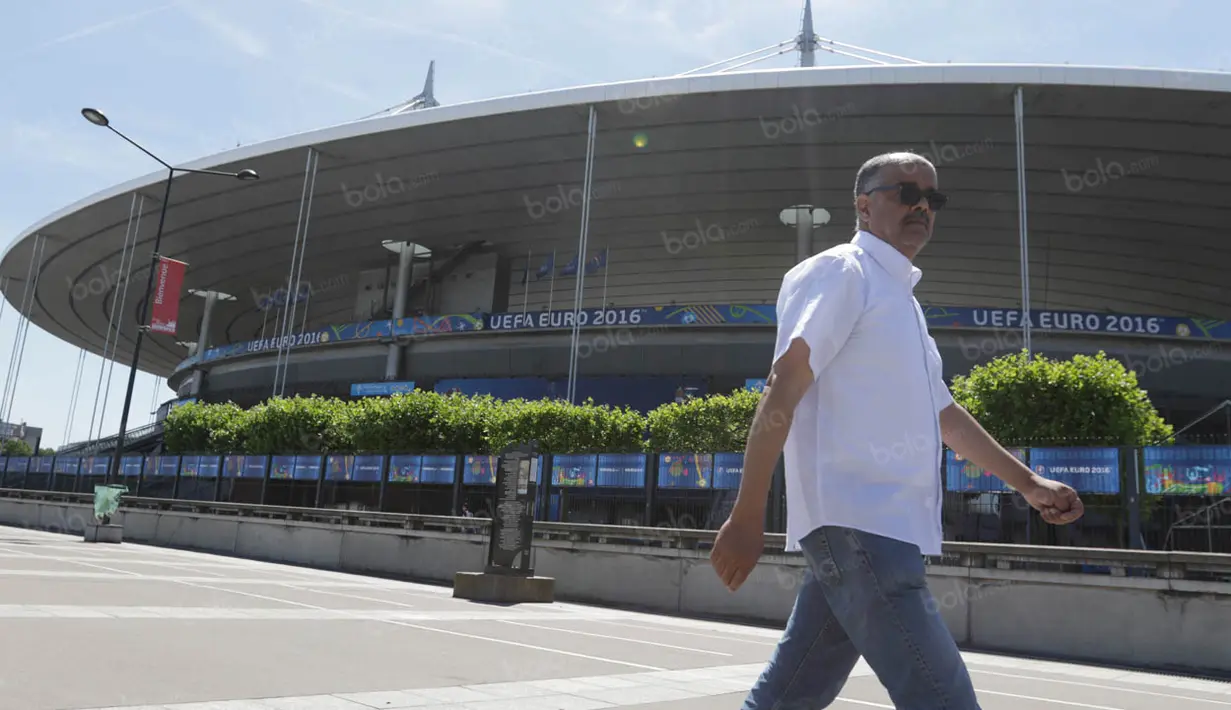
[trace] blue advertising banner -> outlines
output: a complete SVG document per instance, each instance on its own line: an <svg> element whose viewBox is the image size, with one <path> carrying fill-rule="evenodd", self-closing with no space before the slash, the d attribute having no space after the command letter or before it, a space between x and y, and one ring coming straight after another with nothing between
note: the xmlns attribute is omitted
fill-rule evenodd
<svg viewBox="0 0 1231 710"><path fill-rule="evenodd" d="M354 397L379 396L390 396L394 394L412 392L415 388L415 382L389 382L355 383L351 385L350 394Z"/></svg>
<svg viewBox="0 0 1231 710"><path fill-rule="evenodd" d="M185 456L181 458L179 474L181 478L189 477L194 478L198 476L198 467L201 456Z"/></svg>
<svg viewBox="0 0 1231 710"><path fill-rule="evenodd" d="M581 327L676 326L760 325L771 326L776 324L775 305L689 305L685 306L657 306L614 308L588 308L578 311L576 318ZM532 313L499 313L486 315L486 331L526 331L571 329L574 325L574 312L570 309Z"/></svg>
<svg viewBox="0 0 1231 710"><path fill-rule="evenodd" d="M421 461L420 482L425 484L448 485L453 485L455 480L455 470L458 458L454 455L423 455Z"/></svg>
<svg viewBox="0 0 1231 710"><path fill-rule="evenodd" d="M278 350L280 346L291 349L403 336L430 336L481 331L518 332L572 329L574 316L572 309L531 313L520 312L457 314L343 324L289 336L217 346L180 362L177 371L205 362ZM1212 340L1231 340L1231 322L1205 318L1033 309L1029 315L1032 328L1037 331L1086 333ZM719 326L770 327L776 326L776 306L764 304L725 304L717 305L680 305L581 309L576 316L582 327L593 328ZM958 306L928 305L923 309L930 328L939 328L1020 330L1024 316L1021 310Z"/></svg>
<svg viewBox="0 0 1231 710"><path fill-rule="evenodd" d="M716 453L714 459L713 489L738 490L742 479L744 454L740 453Z"/></svg>
<svg viewBox="0 0 1231 710"><path fill-rule="evenodd" d="M208 455L200 457L198 464L198 471L197 475L202 478L211 479L218 478L221 466L221 457L217 455Z"/></svg>
<svg viewBox="0 0 1231 710"><path fill-rule="evenodd" d="M660 453L658 476L658 489L676 489L680 488L697 489L708 489L712 480L713 456L709 454Z"/></svg>
<svg viewBox="0 0 1231 710"><path fill-rule="evenodd" d="M1146 492L1150 494L1167 495L1217 496L1231 494L1231 446L1173 446L1169 447L1146 447L1143 452L1144 457Z"/></svg>
<svg viewBox="0 0 1231 710"><path fill-rule="evenodd" d="M142 473L144 465L144 457L139 456L123 456L121 460L121 476L126 478L131 477L139 477Z"/></svg>
<svg viewBox="0 0 1231 710"><path fill-rule="evenodd" d="M345 481L371 483L380 483L384 457L377 455L328 455L326 459L326 479L332 481Z"/></svg>
<svg viewBox="0 0 1231 710"><path fill-rule="evenodd" d="M266 468L268 457L263 455L228 455L224 461L223 477L230 478L263 479L266 474Z"/></svg>
<svg viewBox="0 0 1231 710"><path fill-rule="evenodd" d="M553 457L552 476L552 485L559 487L593 487L597 484L598 456L591 454L575 454L571 455L557 455Z"/></svg>
<svg viewBox="0 0 1231 710"><path fill-rule="evenodd" d="M1030 448L1029 453L1029 465L1039 476L1067 484L1079 493L1102 494L1118 494L1120 490L1119 450L1113 447L1099 448L1074 447L1070 448Z"/></svg>
<svg viewBox="0 0 1231 710"><path fill-rule="evenodd" d="M763 392L768 379L746 379L745 388L757 392Z"/></svg>
<svg viewBox="0 0 1231 710"><path fill-rule="evenodd" d="M102 476L106 476L110 468L111 457L107 456L98 456L94 457L88 457L84 459L80 470L83 475Z"/></svg>
<svg viewBox="0 0 1231 710"><path fill-rule="evenodd" d="M80 459L76 457L57 457L54 461L53 472L57 474L72 475L76 475L79 469Z"/></svg>
<svg viewBox="0 0 1231 710"><path fill-rule="evenodd" d="M494 485L496 481L497 465L497 457L488 455L466 455L463 472L463 485Z"/></svg>
<svg viewBox="0 0 1231 710"><path fill-rule="evenodd" d="M273 456L270 461L269 476L269 480L292 480L294 476L295 460L295 456Z"/></svg>
<svg viewBox="0 0 1231 710"><path fill-rule="evenodd" d="M601 487L626 488L644 489L646 482L647 456L643 454L599 454L597 458L597 467L596 486Z"/></svg>
<svg viewBox="0 0 1231 710"><path fill-rule="evenodd" d="M1231 322L1199 318L1104 313L1081 311L1060 311L1032 309L1030 313L1031 328L1035 330L1058 332L1075 332L1122 335L1155 336L1224 340L1231 339ZM927 306L923 309L929 327L946 328L1004 329L1017 330L1023 326L1023 312L1019 309L1002 309L944 306Z"/></svg>
<svg viewBox="0 0 1231 710"><path fill-rule="evenodd" d="M28 471L30 461L29 457L20 457L16 456L7 458L4 471L9 472L19 472L23 473Z"/></svg>
<svg viewBox="0 0 1231 710"><path fill-rule="evenodd" d="M53 471L54 457L40 457L37 464L36 471L40 473L52 473Z"/></svg>
<svg viewBox="0 0 1231 710"><path fill-rule="evenodd" d="M296 480L307 481L316 481L321 477L322 469L322 457L317 455L299 455L294 457L293 472L293 477Z"/></svg>
<svg viewBox="0 0 1231 710"><path fill-rule="evenodd" d="M392 455L389 459L387 479L390 483L416 483L420 481L422 457L418 455Z"/></svg>
<svg viewBox="0 0 1231 710"><path fill-rule="evenodd" d="M957 492L1009 492L1013 491L1001 479L982 469L959 455L951 449L946 449L946 490ZM1026 462L1026 450L1021 448L1009 448L1009 452L1020 461Z"/></svg>

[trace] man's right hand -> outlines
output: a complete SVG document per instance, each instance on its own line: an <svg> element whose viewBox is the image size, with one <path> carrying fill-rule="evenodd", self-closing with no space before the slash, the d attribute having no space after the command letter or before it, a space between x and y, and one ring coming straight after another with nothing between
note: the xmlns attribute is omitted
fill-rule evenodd
<svg viewBox="0 0 1231 710"><path fill-rule="evenodd" d="M756 566L763 551L764 542L763 521L739 518L733 514L722 526L715 541L710 557L711 563L722 582L732 592L736 591L748 577Z"/></svg>

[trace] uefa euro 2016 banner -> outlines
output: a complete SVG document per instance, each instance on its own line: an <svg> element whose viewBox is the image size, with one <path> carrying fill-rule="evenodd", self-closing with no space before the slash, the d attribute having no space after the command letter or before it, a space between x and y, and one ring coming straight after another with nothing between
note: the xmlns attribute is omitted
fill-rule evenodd
<svg viewBox="0 0 1231 710"><path fill-rule="evenodd" d="M754 327L776 327L776 306L763 304L730 304L722 305L683 305L610 308L593 308L527 312L455 314L344 324L287 336L236 343L212 348L179 364L180 369L202 362L285 349L296 349L338 343L412 336L434 336L458 333L493 332L525 332L571 330L576 322L583 328ZM1035 309L1030 312L1031 328L1040 331L1215 340L1231 340L1231 322L1193 317L1153 316ZM1021 310L930 305L923 312L932 328L1019 331L1024 323Z"/></svg>
<svg viewBox="0 0 1231 710"><path fill-rule="evenodd" d="M1142 452L1145 468L1144 482L1145 493L1157 495L1180 495L1217 496L1231 494L1231 446L1191 446L1145 447ZM1103 494L1116 494L1120 492L1120 450L1113 447L1066 447L1052 448L1010 449L1011 453L1042 477L1063 482L1071 486L1080 493ZM946 490L958 492L1007 492L1011 490L998 478L949 450L946 461Z"/></svg>

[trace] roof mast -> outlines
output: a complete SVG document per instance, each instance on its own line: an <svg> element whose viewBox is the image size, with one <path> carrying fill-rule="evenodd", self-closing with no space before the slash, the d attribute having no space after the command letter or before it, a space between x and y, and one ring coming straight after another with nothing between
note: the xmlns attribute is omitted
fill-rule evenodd
<svg viewBox="0 0 1231 710"><path fill-rule="evenodd" d="M800 52L800 67L815 67L815 50L820 49L838 55L845 56L880 65L895 63L924 64L924 62L820 37L814 31L811 0L805 0L799 35L770 46L713 63L675 75L682 76L696 74L707 70L719 73L730 71L789 52L796 51ZM718 69L716 68L745 58L741 63ZM888 61L865 55L878 55L894 61Z"/></svg>

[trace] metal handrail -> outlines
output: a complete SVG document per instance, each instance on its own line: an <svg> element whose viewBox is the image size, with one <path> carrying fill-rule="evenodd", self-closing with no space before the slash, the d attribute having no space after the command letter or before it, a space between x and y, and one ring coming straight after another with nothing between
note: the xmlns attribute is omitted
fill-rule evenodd
<svg viewBox="0 0 1231 710"><path fill-rule="evenodd" d="M105 437L62 445L56 452L56 455L66 455L83 452L100 450L115 442L118 438L118 433ZM132 443L148 436L158 434L161 430L161 421L139 427L128 431L125 436L126 443Z"/></svg>

